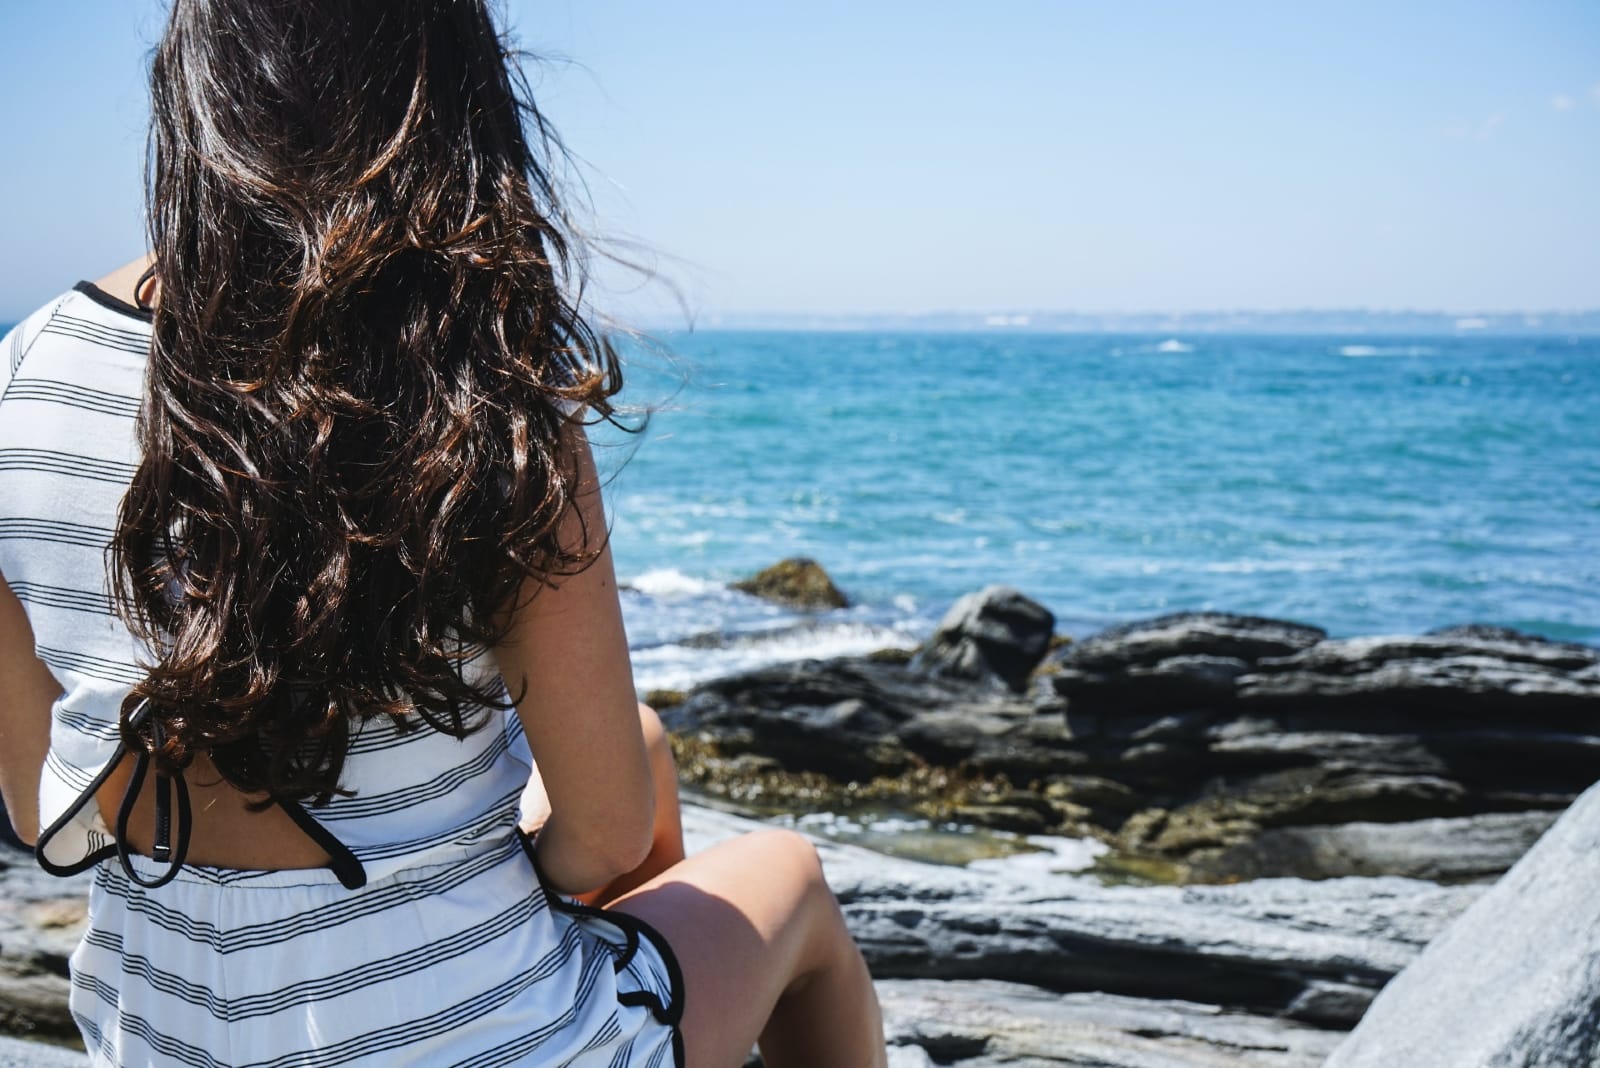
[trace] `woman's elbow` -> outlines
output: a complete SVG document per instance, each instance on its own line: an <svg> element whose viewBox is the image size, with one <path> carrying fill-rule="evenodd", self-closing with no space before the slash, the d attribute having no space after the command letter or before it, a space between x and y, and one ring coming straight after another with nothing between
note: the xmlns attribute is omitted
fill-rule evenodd
<svg viewBox="0 0 1600 1068"><path fill-rule="evenodd" d="M15 846L32 850L36 844L39 830L37 818L30 819L17 813L13 810L7 808L0 811L4 819L0 819L0 838Z"/></svg>
<svg viewBox="0 0 1600 1068"><path fill-rule="evenodd" d="M606 837L613 850L609 857L611 866L615 868L619 876L633 871L643 864L654 846L654 800L650 797L641 807L640 814L648 818L642 825L636 824L636 820L630 820L628 829L617 828Z"/></svg>

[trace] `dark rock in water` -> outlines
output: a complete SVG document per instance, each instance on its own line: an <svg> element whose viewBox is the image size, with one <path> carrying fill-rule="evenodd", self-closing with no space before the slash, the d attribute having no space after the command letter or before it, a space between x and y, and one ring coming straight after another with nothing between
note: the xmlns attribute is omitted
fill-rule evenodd
<svg viewBox="0 0 1600 1068"><path fill-rule="evenodd" d="M1200 878L1253 878L1264 875L1320 879L1354 876L1394 875L1445 882L1477 880L1495 876L1509 869L1559 817L1557 811L1489 813L1451 819L1270 828L1251 841L1191 862L1191 875Z"/></svg>
<svg viewBox="0 0 1600 1068"><path fill-rule="evenodd" d="M1192 656L1222 657L1251 662L1267 657L1290 656L1326 638L1326 632L1320 628L1265 618L1214 612L1182 612L1112 627L1069 645L1051 657L1053 662L1077 671L1125 673L1131 668L1148 667L1175 657Z"/></svg>
<svg viewBox="0 0 1600 1068"><path fill-rule="evenodd" d="M643 702L654 709L659 710L678 705L684 702L686 696L682 690L658 688L647 691L644 695Z"/></svg>
<svg viewBox="0 0 1600 1068"><path fill-rule="evenodd" d="M1480 878L1502 871L1544 813L1562 809L1600 776L1600 651L1493 628L1456 628L1430 636L1329 639L1301 624L1216 613L1187 613L1114 628L1049 653L1024 697L993 681L924 672L921 654L910 666L860 657L786 665L699 686L667 721L729 754L770 758L783 768L864 782L937 767L991 782L975 813L951 813L992 827L1098 835L1132 856L1187 866L1190 877L1206 879L1396 871L1448 879ZM1456 863L1406 831L1332 834L1330 824L1412 822L1448 819L1470 839ZM1499 813L1533 813L1520 825L1473 818ZM1417 823L1416 834L1445 833L1445 825Z"/></svg>
<svg viewBox="0 0 1600 1068"><path fill-rule="evenodd" d="M1024 691L1030 673L1050 648L1055 619L1047 609L1014 589L1002 586L991 586L958 599L911 662L913 669L931 675L980 682L994 681L1017 693Z"/></svg>
<svg viewBox="0 0 1600 1068"><path fill-rule="evenodd" d="M1489 632L1472 629L1441 635L1413 637L1368 637L1323 641L1290 657L1266 658L1254 665L1254 671L1238 680L1238 700L1251 707L1309 709L1324 705L1369 701L1391 713L1430 713L1463 717L1503 717L1531 713L1560 716L1570 725L1591 728L1600 705L1600 653L1593 649L1520 636L1468 636L1506 633L1502 628Z"/></svg>
<svg viewBox="0 0 1600 1068"><path fill-rule="evenodd" d="M1466 1065L1538 1065L1556 1068L1586 1068L1600 1061L1600 869L1600 789L1587 791L1541 840L1381 992L1357 1028L1327 1062L1330 1068L1459 1068Z"/></svg>
<svg viewBox="0 0 1600 1068"><path fill-rule="evenodd" d="M991 774L1057 768L1072 757L1062 749L1023 740L1024 728L1041 719L1027 702L998 695L972 682L927 676L904 665L868 657L848 657L831 660L786 663L716 680L696 687L680 705L663 711L663 722L674 732L694 732L713 739L726 756L754 753L772 758L789 771L819 772L844 781L896 775L917 764L953 765L966 761Z"/></svg>
<svg viewBox="0 0 1600 1068"><path fill-rule="evenodd" d="M1237 860L1236 874L1309 874L1309 842L1281 835L1256 852L1232 850L1270 828L1359 821L1389 822L1563 807L1600 774L1600 654L1587 647L1543 641L1500 628L1460 627L1429 636L1321 639L1315 629L1244 617L1199 613L1165 617L1097 634L1050 658L1054 671L1041 678L1041 702L1058 701L1069 733L1089 759L1084 770L1138 787L1152 807L1118 831L1123 847L1186 857L1215 878L1228 873L1217 865ZM1436 862L1420 856L1408 869L1423 870Z"/></svg>
<svg viewBox="0 0 1600 1068"><path fill-rule="evenodd" d="M1468 623L1442 627L1424 632L1427 637L1459 638L1500 641L1537 643L1547 645L1562 644L1540 636L1528 634L1509 627L1474 623Z"/></svg>
<svg viewBox="0 0 1600 1068"><path fill-rule="evenodd" d="M849 602L820 564L810 558L789 558L767 568L748 579L733 583L732 588L769 600L804 609L826 609L847 607Z"/></svg>

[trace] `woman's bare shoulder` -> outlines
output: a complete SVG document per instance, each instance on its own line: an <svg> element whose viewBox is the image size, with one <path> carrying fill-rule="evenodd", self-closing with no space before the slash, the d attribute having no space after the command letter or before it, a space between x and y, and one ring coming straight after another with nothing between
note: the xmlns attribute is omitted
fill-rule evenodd
<svg viewBox="0 0 1600 1068"><path fill-rule="evenodd" d="M153 260L153 254L147 253L96 280L92 283L103 291L129 304L138 306L136 289L140 278Z"/></svg>

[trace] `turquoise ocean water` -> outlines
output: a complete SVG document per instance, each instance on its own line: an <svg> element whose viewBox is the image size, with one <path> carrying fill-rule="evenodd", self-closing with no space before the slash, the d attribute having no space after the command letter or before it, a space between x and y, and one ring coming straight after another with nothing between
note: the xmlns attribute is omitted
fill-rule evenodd
<svg viewBox="0 0 1600 1068"><path fill-rule="evenodd" d="M1414 632L1467 621L1509 625L1559 639L1600 642L1600 338L1186 336L705 332L667 339L687 380L642 436L602 450L602 466L616 471L610 492L616 555L640 687L675 686L761 662L909 644L924 636L955 597L993 582L1013 585L1046 604L1071 635L1137 617L1192 608L1279 616L1321 625L1336 635ZM812 618L781 611L725 589L725 583L794 554L819 559L857 604ZM665 380L655 365L641 363L627 393L661 401Z"/></svg>
<svg viewBox="0 0 1600 1068"><path fill-rule="evenodd" d="M1046 604L1069 635L1177 609L1212 609L1283 617L1320 625L1334 634L1411 633L1467 621L1509 625L1556 638L1600 644L1600 337L1155 336L1151 334L709 332L663 337L678 366L643 357L630 366L627 398L664 404L640 437L596 429L614 526L614 546L639 688L676 687L760 663L915 644L959 595L991 583L1009 583ZM727 589L726 583L795 554L819 559L854 601L852 608L813 616L788 612Z"/></svg>

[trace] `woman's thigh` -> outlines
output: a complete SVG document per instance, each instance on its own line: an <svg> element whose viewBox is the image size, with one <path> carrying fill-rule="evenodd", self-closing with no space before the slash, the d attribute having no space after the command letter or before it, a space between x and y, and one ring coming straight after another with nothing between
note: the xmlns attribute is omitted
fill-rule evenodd
<svg viewBox="0 0 1600 1068"><path fill-rule="evenodd" d="M700 851L606 906L641 917L669 941L683 970L685 1011L681 1023L689 1068L726 1068L743 1064L789 983L819 963L808 958L818 951L810 936L820 912L833 907L813 845L798 833L776 829L746 834Z"/></svg>

